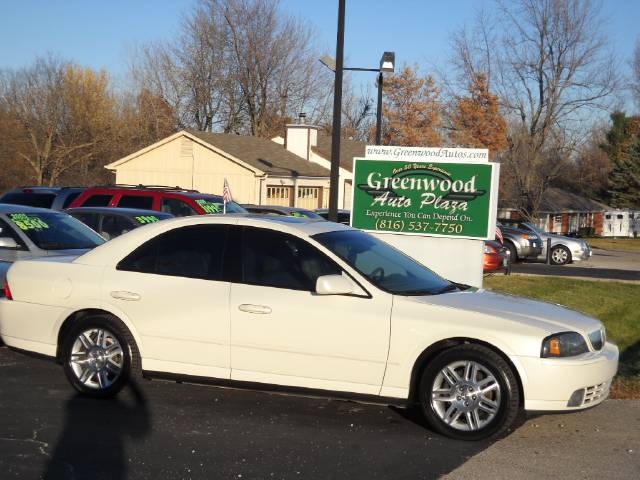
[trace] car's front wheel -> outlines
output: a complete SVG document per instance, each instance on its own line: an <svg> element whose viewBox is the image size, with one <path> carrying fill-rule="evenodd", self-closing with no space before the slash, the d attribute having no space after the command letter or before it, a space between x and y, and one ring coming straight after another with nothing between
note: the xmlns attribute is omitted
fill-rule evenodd
<svg viewBox="0 0 640 480"><path fill-rule="evenodd" d="M85 320L72 327L64 342L62 359L66 376L74 388L83 394L95 397L106 397L113 396L121 390L129 379L133 368L137 368L137 360L138 356L135 342L128 331L114 318L97 316Z"/></svg>
<svg viewBox="0 0 640 480"><path fill-rule="evenodd" d="M571 262L571 253L567 247L559 245L551 249L551 263L555 265L564 265Z"/></svg>
<svg viewBox="0 0 640 480"><path fill-rule="evenodd" d="M423 413L431 427L444 435L461 440L478 440L498 435L508 429L520 413L520 390L514 372L504 359L492 350L481 345L465 344L448 349L440 354L428 364L421 377L419 397Z"/></svg>

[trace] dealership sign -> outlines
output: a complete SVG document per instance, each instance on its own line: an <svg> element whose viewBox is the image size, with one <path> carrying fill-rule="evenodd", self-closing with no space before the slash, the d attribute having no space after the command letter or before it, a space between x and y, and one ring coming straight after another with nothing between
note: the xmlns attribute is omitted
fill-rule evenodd
<svg viewBox="0 0 640 480"><path fill-rule="evenodd" d="M494 239L497 198L499 165L487 161L479 156L487 150L459 149L411 149L395 147L386 148L399 148L398 152L415 151L412 157L386 152L390 157L403 158L412 158L412 160L354 159L354 172L351 223L353 227L369 231L430 236L440 236L479 239ZM440 161L443 150L449 154L459 154L453 161ZM428 150L441 152L441 157L435 153L424 155ZM422 154L428 161L414 160Z"/></svg>

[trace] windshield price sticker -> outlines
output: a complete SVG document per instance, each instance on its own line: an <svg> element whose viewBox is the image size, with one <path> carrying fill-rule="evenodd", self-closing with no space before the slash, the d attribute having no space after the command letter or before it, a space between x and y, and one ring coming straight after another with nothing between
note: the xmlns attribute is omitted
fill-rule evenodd
<svg viewBox="0 0 640 480"><path fill-rule="evenodd" d="M195 202L202 207L205 212L210 214L221 213L223 210L223 205L219 203L211 202L204 199L199 199Z"/></svg>
<svg viewBox="0 0 640 480"><path fill-rule="evenodd" d="M298 212L294 211L290 213L290 217L291 216L295 217L308 218L308 215L302 212Z"/></svg>
<svg viewBox="0 0 640 480"><path fill-rule="evenodd" d="M479 239L492 239L497 202L498 165L492 163L430 162L410 162L398 160L382 160L356 159L354 171L351 226L369 231L430 236L457 237Z"/></svg>
<svg viewBox="0 0 640 480"><path fill-rule="evenodd" d="M158 217L153 215L146 215L144 216L139 216L133 217L141 224L145 224L157 222L159 221Z"/></svg>
<svg viewBox="0 0 640 480"><path fill-rule="evenodd" d="M38 229L45 229L49 228L49 225L36 215L32 214L9 214L9 218L23 231Z"/></svg>

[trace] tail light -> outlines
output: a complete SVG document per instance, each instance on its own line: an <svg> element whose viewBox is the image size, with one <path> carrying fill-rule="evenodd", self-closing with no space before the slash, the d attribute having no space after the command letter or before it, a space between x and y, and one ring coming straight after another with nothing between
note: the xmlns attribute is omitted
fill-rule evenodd
<svg viewBox="0 0 640 480"><path fill-rule="evenodd" d="M5 296L7 300L13 300L9 285L7 280L5 280L3 287Z"/></svg>

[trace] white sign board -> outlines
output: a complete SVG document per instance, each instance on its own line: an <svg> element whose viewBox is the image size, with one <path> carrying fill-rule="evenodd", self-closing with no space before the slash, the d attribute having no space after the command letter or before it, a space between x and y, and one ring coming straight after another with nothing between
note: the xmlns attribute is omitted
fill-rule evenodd
<svg viewBox="0 0 640 480"><path fill-rule="evenodd" d="M488 162L489 158L489 149L454 148L424 147L373 146L366 146L365 159L401 160L429 162L427 161L454 162L463 162L467 163L478 162Z"/></svg>

